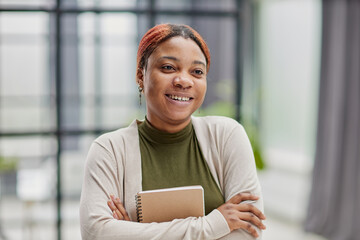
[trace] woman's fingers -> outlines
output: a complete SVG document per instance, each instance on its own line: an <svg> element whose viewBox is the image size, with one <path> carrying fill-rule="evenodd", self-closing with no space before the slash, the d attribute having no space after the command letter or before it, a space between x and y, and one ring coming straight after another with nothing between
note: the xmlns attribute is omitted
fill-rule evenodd
<svg viewBox="0 0 360 240"><path fill-rule="evenodd" d="M108 201L108 205L112 211L113 213L113 217L119 220L123 220L130 221L130 219L123 205L118 197L114 197L113 195L110 195L111 200Z"/></svg>
<svg viewBox="0 0 360 240"><path fill-rule="evenodd" d="M253 214L257 217L262 220L265 220L266 218L264 214L257 208L253 205L249 203L245 203L241 204L237 204L237 209L242 212L249 212Z"/></svg>
<svg viewBox="0 0 360 240"><path fill-rule="evenodd" d="M239 212L238 214L240 219L249 223L249 222L260 229L266 229L266 226L262 223L261 219L260 219L254 214L250 212Z"/></svg>
<svg viewBox="0 0 360 240"><path fill-rule="evenodd" d="M111 200L110 199L107 203L112 212L113 217L118 220L123 220L124 217L122 215L116 207L113 201Z"/></svg>
<svg viewBox="0 0 360 240"><path fill-rule="evenodd" d="M256 230L256 227L260 229L265 229L266 227L261 221L265 219L265 215L257 208L253 205L249 203L245 203L244 201L255 201L260 198L249 193L239 193L234 196L224 204L219 207L218 209L223 215L228 223L229 227L231 231L237 229L243 229L245 230L255 237L258 237L258 234Z"/></svg>
<svg viewBox="0 0 360 240"><path fill-rule="evenodd" d="M246 230L246 231L256 238L259 236L255 228L248 222L244 221L240 221L239 223L240 227L239 228Z"/></svg>
<svg viewBox="0 0 360 240"><path fill-rule="evenodd" d="M121 220L117 214L116 211L113 211L113 217L118 220Z"/></svg>
<svg viewBox="0 0 360 240"><path fill-rule="evenodd" d="M123 216L123 220L131 221L130 220L130 219L123 205L118 197L115 198L113 195L110 195L111 198L117 208L117 209L121 214Z"/></svg>
<svg viewBox="0 0 360 240"><path fill-rule="evenodd" d="M241 212L237 210L235 204L230 203L226 203L222 205L217 209L223 214L223 215L227 222L231 231L238 229L243 229L256 238L258 234L254 226L259 223L260 220L252 219L253 218L257 218L255 217L250 216L248 212ZM252 224L255 223L254 225Z"/></svg>
<svg viewBox="0 0 360 240"><path fill-rule="evenodd" d="M116 210L116 207L112 200L108 200L107 203L112 212Z"/></svg>
<svg viewBox="0 0 360 240"><path fill-rule="evenodd" d="M243 201L252 200L257 200L260 198L257 196L253 195L249 193L239 193L235 195L232 198L227 201L228 202L235 204L238 204Z"/></svg>

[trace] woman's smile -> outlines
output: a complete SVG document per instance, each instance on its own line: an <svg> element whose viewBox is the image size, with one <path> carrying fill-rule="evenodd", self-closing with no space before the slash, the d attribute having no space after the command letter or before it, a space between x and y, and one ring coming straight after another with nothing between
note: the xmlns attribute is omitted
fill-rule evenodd
<svg viewBox="0 0 360 240"><path fill-rule="evenodd" d="M172 100L186 102L188 102L193 99L192 97L188 97L184 96L174 95L166 94L167 95L164 95Z"/></svg>

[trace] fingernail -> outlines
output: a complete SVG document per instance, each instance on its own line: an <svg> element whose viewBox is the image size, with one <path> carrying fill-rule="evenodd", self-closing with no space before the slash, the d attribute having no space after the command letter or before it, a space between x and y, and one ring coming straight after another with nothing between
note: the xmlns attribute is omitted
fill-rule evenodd
<svg viewBox="0 0 360 240"><path fill-rule="evenodd" d="M121 203L120 198L116 197L115 200L117 203Z"/></svg>

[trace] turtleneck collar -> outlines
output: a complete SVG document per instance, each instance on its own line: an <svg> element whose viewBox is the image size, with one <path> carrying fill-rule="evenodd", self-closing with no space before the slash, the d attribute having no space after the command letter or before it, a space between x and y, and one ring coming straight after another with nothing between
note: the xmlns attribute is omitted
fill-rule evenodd
<svg viewBox="0 0 360 240"><path fill-rule="evenodd" d="M184 129L183 129L178 132L174 133L170 133L163 131L159 130L151 125L145 116L145 121L141 123L138 127L140 134L142 134L148 141L156 143L165 144L169 144L178 143L183 141L191 137L193 130L193 126L191 121Z"/></svg>

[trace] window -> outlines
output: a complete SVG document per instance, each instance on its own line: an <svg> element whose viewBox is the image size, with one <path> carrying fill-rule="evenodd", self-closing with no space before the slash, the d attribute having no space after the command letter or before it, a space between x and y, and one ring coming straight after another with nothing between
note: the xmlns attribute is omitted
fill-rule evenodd
<svg viewBox="0 0 360 240"><path fill-rule="evenodd" d="M285 219L301 222L305 216L310 185L311 172L315 153L318 92L320 60L321 6L321 2L317 0L297 1L298 0L280 1L273 0L271 1L260 1L255 6L257 17L254 21L257 31L254 32L253 46L245 59L244 96L243 115L246 120L256 124L257 134L261 142L263 156L268 167L266 171L260 173L265 202L268 210Z"/></svg>
<svg viewBox="0 0 360 240"><path fill-rule="evenodd" d="M131 120L144 117L144 103L139 107L138 94L135 82L136 54L138 42L147 29L155 24L165 22L190 24L204 36L210 47L213 61L208 79L208 90L205 102L200 114L221 114L239 118L238 106L240 99L240 93L236 91L241 83L241 75L237 67L240 63L240 49L236 43L240 36L240 4L235 0L202 0L172 1L171 5L162 0L13 0L0 0L0 156L1 200L2 204L0 233L11 239L81 239L78 221L78 208L84 163L90 144L100 133L128 125Z"/></svg>

